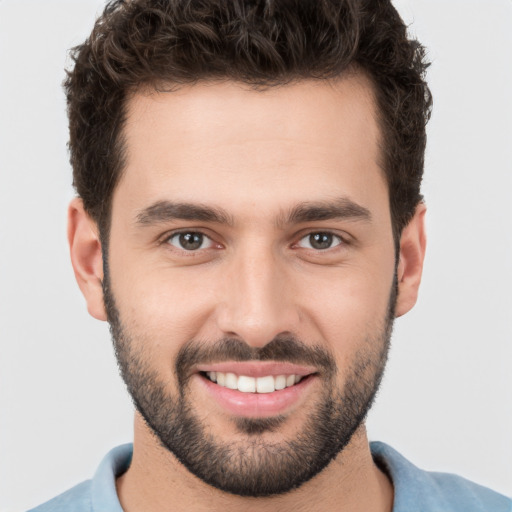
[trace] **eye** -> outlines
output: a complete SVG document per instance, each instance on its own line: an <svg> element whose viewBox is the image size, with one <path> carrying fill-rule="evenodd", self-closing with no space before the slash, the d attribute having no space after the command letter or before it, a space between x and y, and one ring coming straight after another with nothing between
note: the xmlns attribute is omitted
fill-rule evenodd
<svg viewBox="0 0 512 512"><path fill-rule="evenodd" d="M324 250L332 248L341 244L343 240L338 236L328 232L315 232L308 235L304 237L298 242L298 246L309 249L320 250Z"/></svg>
<svg viewBox="0 0 512 512"><path fill-rule="evenodd" d="M167 239L167 243L179 249L187 251L196 251L202 249L206 249L212 247L213 243L211 239L202 233L198 232L179 232L181 233L176 233Z"/></svg>

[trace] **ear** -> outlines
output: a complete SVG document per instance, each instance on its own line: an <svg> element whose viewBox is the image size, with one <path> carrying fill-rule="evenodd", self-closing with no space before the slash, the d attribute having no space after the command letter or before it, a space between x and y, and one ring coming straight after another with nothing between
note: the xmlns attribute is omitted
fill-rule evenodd
<svg viewBox="0 0 512 512"><path fill-rule="evenodd" d="M426 207L424 203L420 203L417 207L414 216L402 232L400 240L400 249L399 262L397 271L398 283L398 294L396 306L396 317L401 316L410 311L415 304L417 299L418 291L421 280L426 247L425 217Z"/></svg>
<svg viewBox="0 0 512 512"><path fill-rule="evenodd" d="M68 228L67 232L70 249L71 260L77 282L86 300L88 311L94 318L101 320L107 320L104 304L102 284L103 276L103 265L101 245L97 225L86 212L81 199L76 198L69 204L68 215Z"/></svg>

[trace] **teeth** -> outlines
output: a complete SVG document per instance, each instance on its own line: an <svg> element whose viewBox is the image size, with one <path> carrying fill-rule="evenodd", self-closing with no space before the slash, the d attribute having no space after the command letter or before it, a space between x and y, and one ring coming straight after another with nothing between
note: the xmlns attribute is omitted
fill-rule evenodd
<svg viewBox="0 0 512 512"><path fill-rule="evenodd" d="M238 379L238 384L237 388L239 391L246 392L252 392L252 393L256 392L256 379L246 376L239 376Z"/></svg>
<svg viewBox="0 0 512 512"><path fill-rule="evenodd" d="M225 378L226 374L221 372L215 372L217 373L216 378L217 376L217 384L221 386L225 387Z"/></svg>
<svg viewBox="0 0 512 512"><path fill-rule="evenodd" d="M286 386L286 376L282 375L275 377L275 385L274 383L275 390L280 390L285 388Z"/></svg>
<svg viewBox="0 0 512 512"><path fill-rule="evenodd" d="M207 377L212 381L223 387L248 393L269 393L289 387L294 385L302 380L303 376L297 375L290 375L268 376L260 377L256 378L242 375L238 376L233 373L213 372L206 372Z"/></svg>
<svg viewBox="0 0 512 512"><path fill-rule="evenodd" d="M237 389L238 387L238 381L237 376L233 373L226 373L225 376L225 387L229 388L230 389Z"/></svg>
<svg viewBox="0 0 512 512"><path fill-rule="evenodd" d="M267 376L265 377L260 377L256 379L256 391L259 393L270 393L275 391L275 380L273 376Z"/></svg>

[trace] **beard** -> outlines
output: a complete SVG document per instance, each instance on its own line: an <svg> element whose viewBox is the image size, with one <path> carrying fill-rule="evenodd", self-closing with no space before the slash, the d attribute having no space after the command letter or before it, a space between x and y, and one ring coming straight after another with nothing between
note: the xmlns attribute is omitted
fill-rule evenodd
<svg viewBox="0 0 512 512"><path fill-rule="evenodd" d="M297 488L321 472L347 445L356 431L364 421L378 390L384 371L389 350L397 292L397 282L395 277L386 313L377 332L363 336L360 345L349 367L342 369L345 380L342 386L336 380L338 372L334 356L322 346L307 344L293 336L278 336L261 348L252 347L238 339L226 338L212 342L190 341L179 350L174 366L178 392L169 394L168 385L152 367L143 347L152 345L144 342L144 336L134 337L123 324L112 293L106 264L103 285L105 306L120 372L136 408L161 445L172 454L194 475L210 486L234 495L260 497L283 494ZM225 361L262 361L266 360L309 365L317 368L322 381L313 407L303 425L291 439L271 442L264 438L266 433L278 430L281 425L294 419L281 415L265 418L233 418L235 427L242 437L225 442L216 438L195 411L189 385L192 367L197 364Z"/></svg>

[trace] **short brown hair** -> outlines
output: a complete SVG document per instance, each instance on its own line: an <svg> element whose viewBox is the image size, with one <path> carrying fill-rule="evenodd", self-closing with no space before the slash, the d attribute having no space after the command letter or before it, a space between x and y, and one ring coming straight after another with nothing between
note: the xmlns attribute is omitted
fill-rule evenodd
<svg viewBox="0 0 512 512"><path fill-rule="evenodd" d="M381 131L382 164L389 188L391 214L395 240L409 221L422 198L420 193L426 140L425 126L430 116L432 98L425 81L425 50L417 41L408 38L406 27L389 0L111 0L107 5L88 39L70 52L75 63L64 84L67 97L70 132L70 155L75 187L87 211L97 223L103 236L108 235L112 195L123 168L123 129L126 99L130 93L144 86L173 88L203 80L229 79L264 88L304 79L326 79L338 77L349 68L361 69L371 80L374 87Z"/></svg>

